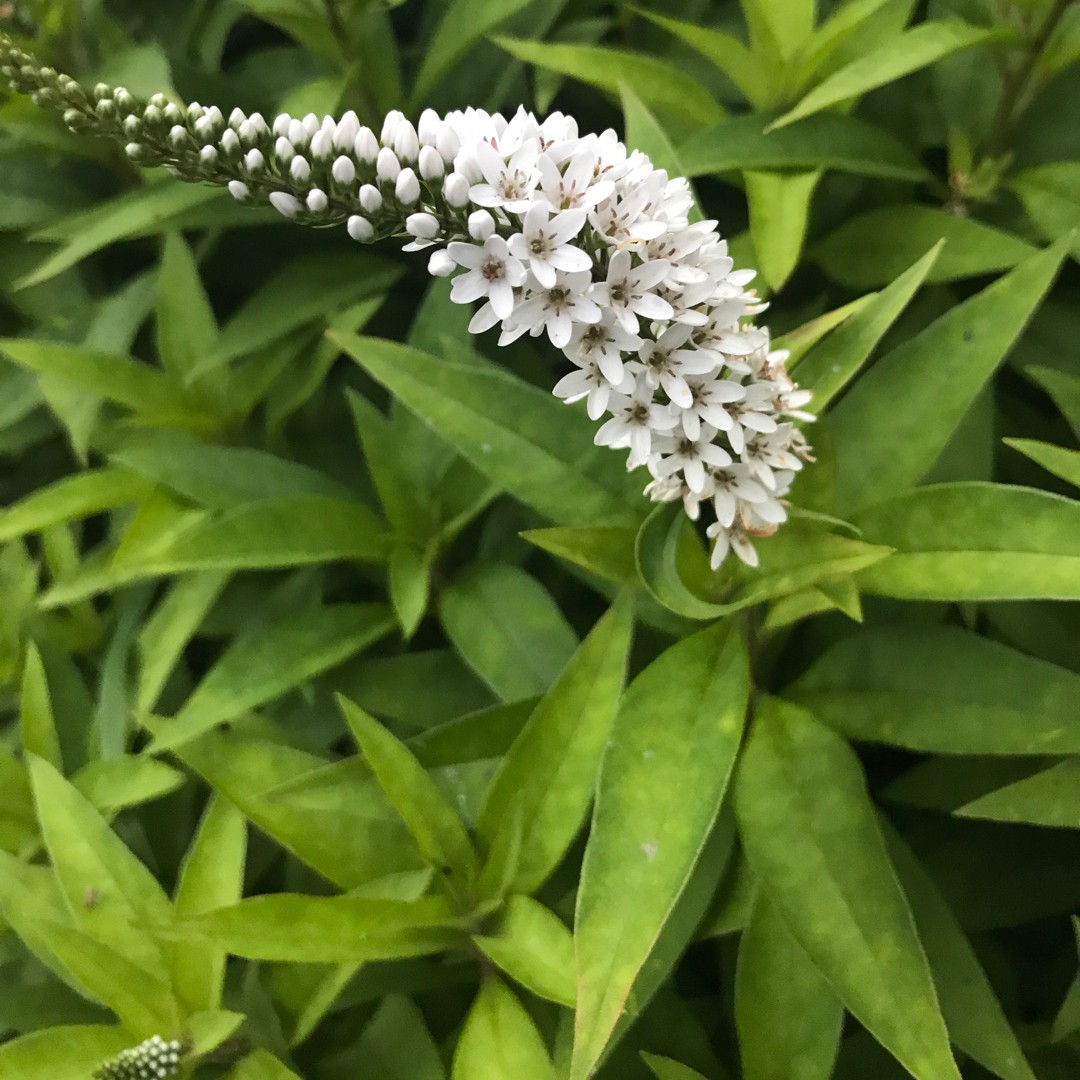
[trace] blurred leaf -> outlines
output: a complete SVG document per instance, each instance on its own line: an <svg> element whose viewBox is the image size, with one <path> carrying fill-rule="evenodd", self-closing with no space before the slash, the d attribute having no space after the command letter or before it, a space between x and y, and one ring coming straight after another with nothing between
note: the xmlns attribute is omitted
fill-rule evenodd
<svg viewBox="0 0 1080 1080"><path fill-rule="evenodd" d="M473 937L474 944L507 975L538 996L570 1008L574 1008L575 996L574 969L574 938L559 918L541 904L527 896L514 896L509 898L491 931Z"/></svg>
<svg viewBox="0 0 1080 1080"><path fill-rule="evenodd" d="M19 502L0 511L0 542L47 529L56 524L93 515L111 509L140 501L151 492L152 486L126 470L106 467L73 474L37 490Z"/></svg>
<svg viewBox="0 0 1080 1080"><path fill-rule="evenodd" d="M638 96L629 84L620 85L620 96L625 128L625 142L628 147L639 150L647 155L655 168L666 170L670 176L688 176L671 141L656 117ZM691 222L700 221L703 216L696 196L688 217Z"/></svg>
<svg viewBox="0 0 1080 1080"><path fill-rule="evenodd" d="M576 635L548 592L524 570L502 563L475 563L460 574L440 593L440 614L446 634L464 660L503 700L512 701L539 695L547 691L579 645Z"/></svg>
<svg viewBox="0 0 1080 1080"><path fill-rule="evenodd" d="M488 976L484 981L468 1015L455 1051L452 1074L453 1080L506 1080L512 1076L516 1080L551 1080L551 1065L545 1045L531 1018L513 993L495 976Z"/></svg>
<svg viewBox="0 0 1080 1080"><path fill-rule="evenodd" d="M821 114L791 127L765 132L765 122L759 115L739 116L698 132L678 148L678 159L690 177L747 169L767 170L796 169L833 169L854 174L888 179L918 181L925 178L925 170L904 145L882 128L855 117L838 114Z"/></svg>
<svg viewBox="0 0 1080 1080"><path fill-rule="evenodd" d="M234 955L257 959L307 963L339 963L350 960L363 961L418 956L441 951L455 943L454 931L462 927L463 918L453 913L445 900L434 896L410 902L354 896L330 897L280 893L253 898L200 915L189 916L182 928L193 937L210 939Z"/></svg>
<svg viewBox="0 0 1080 1080"><path fill-rule="evenodd" d="M390 802L405 823L424 860L446 878L452 895L466 895L479 868L472 843L456 810L448 804L435 784L407 747L394 737L392 733L347 699L339 697L338 702L363 756Z"/></svg>
<svg viewBox="0 0 1080 1080"><path fill-rule="evenodd" d="M419 551L409 543L399 542L393 548L389 562L390 597L398 623L406 640L414 635L426 613L430 597L432 563L436 553L430 549L426 552Z"/></svg>
<svg viewBox="0 0 1080 1080"><path fill-rule="evenodd" d="M297 1074L287 1067L276 1057L265 1049L258 1049L243 1058L240 1062L226 1074L226 1080L302 1080Z"/></svg>
<svg viewBox="0 0 1080 1080"><path fill-rule="evenodd" d="M940 254L943 242L939 241L936 245L881 292L870 297L868 303L804 356L795 366L800 385L812 390L815 396L808 407L814 413L822 413L828 404L860 371L884 335L904 310L933 267Z"/></svg>
<svg viewBox="0 0 1080 1080"><path fill-rule="evenodd" d="M1002 31L952 22L924 22L904 31L828 76L805 96L796 106L774 122L773 127L781 127L892 82L966 48L999 40L1005 35Z"/></svg>
<svg viewBox="0 0 1080 1080"><path fill-rule="evenodd" d="M845 1012L828 983L793 936L768 898L761 894L754 905L749 924L740 940L735 988L735 1013L744 1080L828 1080L832 1076Z"/></svg>
<svg viewBox="0 0 1080 1080"><path fill-rule="evenodd" d="M1038 825L1047 827L1080 829L1080 762L1068 759L1032 776L1015 782L966 804L955 811L959 816Z"/></svg>
<svg viewBox="0 0 1080 1080"><path fill-rule="evenodd" d="M330 335L338 345L490 479L558 525L634 524L640 512L622 463L606 449L592 447L593 428L584 415L498 367L446 361L388 341L344 335Z"/></svg>
<svg viewBox="0 0 1080 1080"><path fill-rule="evenodd" d="M242 895L247 845L246 823L239 810L225 798L213 796L209 802L182 865L175 895L175 908L178 919L183 919L236 903ZM211 943L187 941L172 946L172 972L178 996L190 1012L210 1011L220 1008L224 986L226 953Z"/></svg>
<svg viewBox="0 0 1080 1080"><path fill-rule="evenodd" d="M391 631L394 624L386 606L378 604L338 604L294 614L269 627L259 626L234 640L175 717L160 724L150 751L159 752L179 746L221 723L228 721L279 696L370 646Z"/></svg>
<svg viewBox="0 0 1080 1080"><path fill-rule="evenodd" d="M888 828L886 834L891 856L912 909L920 939L926 951L951 1039L956 1046L1003 1080L1036 1080L991 984L962 928L932 879L896 831Z"/></svg>
<svg viewBox="0 0 1080 1080"><path fill-rule="evenodd" d="M637 976L686 883L719 811L740 741L749 691L748 660L736 626L720 623L683 640L651 664L627 689L601 766L594 817L584 859L575 922L578 988L572 1078L584 1078L592 1073L627 1002Z"/></svg>
<svg viewBox="0 0 1080 1080"><path fill-rule="evenodd" d="M881 287L890 284L914 262L936 244L944 240L946 245L925 278L930 282L943 282L986 274L1011 268L1035 253L1034 246L1012 234L968 218L955 216L941 209L911 204L899 203L866 211L848 220L813 248L811 256L831 278L848 287L860 289Z"/></svg>
<svg viewBox="0 0 1080 1080"><path fill-rule="evenodd" d="M954 308L878 361L830 413L838 460L837 492L839 513L859 509L915 485L933 466L972 402L1012 346L1053 281L1064 253L1059 247L1039 253L965 303Z"/></svg>
<svg viewBox="0 0 1080 1080"><path fill-rule="evenodd" d="M1041 661L971 632L956 628L919 625L867 628L835 644L783 693L848 738L886 743L926 753L1029 755L1080 753L1080 721L1073 706L1080 697L1080 675Z"/></svg>
<svg viewBox="0 0 1080 1080"><path fill-rule="evenodd" d="M637 584L638 578L634 555L635 533L630 529L611 527L592 528L553 528L528 530L520 534L526 540L549 553L565 559L610 581L623 585Z"/></svg>
<svg viewBox="0 0 1080 1080"><path fill-rule="evenodd" d="M121 810L161 798L181 787L186 781L185 775L159 761L135 755L124 755L114 759L93 761L76 773L72 781L75 788L104 816L116 814Z"/></svg>
<svg viewBox="0 0 1080 1080"><path fill-rule="evenodd" d="M958 1078L926 960L913 926L912 916L895 877L856 756L842 738L819 724L807 711L768 698L759 704L735 781L736 807L747 857L781 918L852 1014L919 1080Z"/></svg>
<svg viewBox="0 0 1080 1080"><path fill-rule="evenodd" d="M438 1050L426 1025L423 1014L410 998L400 994L393 994L385 998L356 1044L358 1062L362 1062L362 1068L382 1080L445 1080L445 1071Z"/></svg>
<svg viewBox="0 0 1080 1080"><path fill-rule="evenodd" d="M40 1030L0 1045L0 1069L5 1080L84 1080L105 1061L132 1045L132 1038L118 1026L80 1025Z"/></svg>
<svg viewBox="0 0 1080 1080"><path fill-rule="evenodd" d="M169 233L165 239L157 281L158 290L156 320L157 351L166 370L181 383L189 381L206 355L214 350L218 334L217 323L199 275L198 265L191 251L179 233Z"/></svg>
<svg viewBox="0 0 1080 1080"><path fill-rule="evenodd" d="M45 671L38 648L32 641L26 651L21 689L19 714L21 743L24 754L32 754L42 759L59 771L63 770L60 745Z"/></svg>
<svg viewBox="0 0 1080 1080"><path fill-rule="evenodd" d="M1048 471L1075 486L1080 487L1080 451L1072 450L1039 441L1027 439L1008 438L1003 440L1005 444L1025 455Z"/></svg>
<svg viewBox="0 0 1080 1080"><path fill-rule="evenodd" d="M1025 171L1011 179L1009 186L1021 200L1028 215L1045 238L1053 242L1080 227L1080 162L1059 162ZM1074 254L1080 254L1080 240L1074 237L1072 244Z"/></svg>
<svg viewBox="0 0 1080 1080"><path fill-rule="evenodd" d="M797 266L806 234L812 196L821 178L821 171L789 172L772 172L745 169L743 174L750 211L750 229L759 266L769 287L775 292L780 290Z"/></svg>
<svg viewBox="0 0 1080 1080"><path fill-rule="evenodd" d="M890 544L896 551L887 560L860 573L859 584L866 592L909 599L957 600L1048 599L1080 599L1080 577L1076 570L1080 549L1080 503L1059 496L1027 488L975 482L928 486L879 504L859 515L857 521L867 539Z"/></svg>
<svg viewBox="0 0 1080 1080"><path fill-rule="evenodd" d="M657 1080L706 1080L701 1074L691 1068L669 1058L643 1052L640 1055Z"/></svg>
<svg viewBox="0 0 1080 1080"><path fill-rule="evenodd" d="M240 6L258 17L278 27L313 52L321 56L340 61L342 45L335 36L334 30L326 16L326 8L317 0L239 0Z"/></svg>
<svg viewBox="0 0 1080 1080"><path fill-rule="evenodd" d="M618 708L626 667L632 622L628 603L618 601L593 629L538 705L504 758L486 794L477 829L489 852L500 842L500 835L513 827L515 814L520 813L525 828L520 865L513 881L513 890L531 894L549 876L578 832L592 798L596 774Z"/></svg>
<svg viewBox="0 0 1080 1080"><path fill-rule="evenodd" d="M717 123L724 118L724 111L704 86L684 71L669 62L644 53L624 51L600 46L538 42L495 36L493 40L518 60L560 73L618 96L620 84L627 84L649 106L670 110L699 123Z"/></svg>
<svg viewBox="0 0 1080 1080"><path fill-rule="evenodd" d="M789 56L804 46L811 39L816 12L816 0L739 0L750 31L751 39L758 43L767 40L775 44L783 57Z"/></svg>
<svg viewBox="0 0 1080 1080"><path fill-rule="evenodd" d="M1080 438L1080 377L1074 377L1063 371L1047 367L1030 367L1024 371L1051 397L1064 416L1075 434Z"/></svg>

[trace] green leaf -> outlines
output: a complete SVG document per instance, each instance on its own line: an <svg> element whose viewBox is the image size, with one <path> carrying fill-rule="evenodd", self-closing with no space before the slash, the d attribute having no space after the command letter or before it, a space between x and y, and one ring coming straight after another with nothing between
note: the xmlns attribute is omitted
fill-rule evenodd
<svg viewBox="0 0 1080 1080"><path fill-rule="evenodd" d="M502 833L514 827L514 816L520 813L524 831L520 864L511 886L516 892L533 893L557 865L580 828L593 794L596 773L616 714L624 680L632 623L628 602L617 602L592 630L538 706L504 758L489 787L478 821L478 833L490 851L498 845Z"/></svg>
<svg viewBox="0 0 1080 1080"><path fill-rule="evenodd" d="M554 522L562 525L636 524L643 500L630 494L640 484L629 481L623 463L608 450L592 446L593 426L583 414L500 368L441 359L389 341L331 333L332 340L485 475L516 498Z"/></svg>
<svg viewBox="0 0 1080 1080"><path fill-rule="evenodd" d="M510 701L537 696L546 692L579 645L576 635L548 592L525 571L504 563L477 563L466 569L445 588L440 597L440 614L446 634L466 663L504 700Z"/></svg>
<svg viewBox="0 0 1080 1080"><path fill-rule="evenodd" d="M759 266L767 283L774 292L781 289L797 265L806 234L811 200L822 174L818 171L776 172L744 170L744 178L750 214L750 229Z"/></svg>
<svg viewBox="0 0 1080 1080"><path fill-rule="evenodd" d="M1080 227L1080 162L1058 162L1022 172L1010 180L1009 186L1021 200L1028 215L1045 238L1052 242ZM1080 241L1074 239L1072 246L1074 254L1080 253Z"/></svg>
<svg viewBox="0 0 1080 1080"><path fill-rule="evenodd" d="M765 132L765 121L758 115L740 116L697 132L678 148L678 156L687 176L693 177L745 169L766 170L831 169L858 175L888 179L918 181L925 179L925 169L902 143L882 128L855 117L838 114L821 114L791 127Z"/></svg>
<svg viewBox="0 0 1080 1080"><path fill-rule="evenodd" d="M1080 753L1080 719L1075 714L1074 703L1080 699L1080 675L1029 656L971 632L949 627L921 625L871 628L853 634L834 645L783 693L811 711L822 721L851 739L885 743L932 754L1030 755Z"/></svg>
<svg viewBox="0 0 1080 1080"><path fill-rule="evenodd" d="M735 987L735 1012L744 1080L828 1080L832 1077L845 1011L826 980L790 932L768 897L761 895L755 902L748 927L740 939Z"/></svg>
<svg viewBox="0 0 1080 1080"><path fill-rule="evenodd" d="M960 816L1060 828L1080 829L1080 761L1068 759L1034 775L1018 781L983 796L961 807L954 812Z"/></svg>
<svg viewBox="0 0 1080 1080"><path fill-rule="evenodd" d="M530 0L453 0L446 8L437 26L423 50L421 64L414 81L411 97L413 104L423 103L440 80L447 75L468 51L492 31L529 6Z"/></svg>
<svg viewBox="0 0 1080 1080"><path fill-rule="evenodd" d="M354 896L330 897L280 893L252 898L202 915L190 916L181 927L194 938L208 938L234 955L261 960L307 963L336 963L412 957L441 951L455 944L455 933L464 923L442 898L430 897L410 902Z"/></svg>
<svg viewBox="0 0 1080 1080"><path fill-rule="evenodd" d="M578 992L571 1080L589 1077L600 1059L630 995L637 976L688 881L720 809L740 741L749 692L749 664L741 636L734 624L719 623L679 642L650 665L626 690L601 768L592 827L585 854L575 920Z"/></svg>
<svg viewBox="0 0 1080 1080"><path fill-rule="evenodd" d="M171 586L153 614L143 625L138 640L139 670L138 692L136 706L138 714L142 716L153 708L191 639L197 632L228 581L228 575L217 570L180 576Z"/></svg>
<svg viewBox="0 0 1080 1080"><path fill-rule="evenodd" d="M244 1059L226 1074L226 1080L302 1080L297 1074L287 1067L276 1057L266 1049L258 1049L242 1058ZM251 5L252 0L244 0L245 3Z"/></svg>
<svg viewBox="0 0 1080 1080"><path fill-rule="evenodd" d="M73 345L32 340L0 339L0 352L16 363L41 375L61 379L80 389L126 406L140 413L181 416L185 410L183 395L178 386L162 371L129 357L100 352Z"/></svg>
<svg viewBox="0 0 1080 1080"><path fill-rule="evenodd" d="M388 799L405 823L423 858L438 871L446 875L451 893L458 894L468 891L479 868L472 843L456 810L448 804L434 782L409 749L386 728L353 703L339 696L338 703L363 755Z"/></svg>
<svg viewBox="0 0 1080 1080"><path fill-rule="evenodd" d="M735 781L736 808L744 847L751 865L782 920L832 986L844 1005L918 1080L959 1079L922 947L915 933L911 915L892 868L856 756L840 736L819 724L809 712L768 698L758 707Z"/></svg>
<svg viewBox="0 0 1080 1080"><path fill-rule="evenodd" d="M647 54L591 45L539 42L497 36L491 39L517 59L572 78L617 95L622 84L629 85L647 105L676 113L696 123L717 123L724 118L724 111L704 86L681 69L668 62Z"/></svg>
<svg viewBox="0 0 1080 1080"><path fill-rule="evenodd" d="M107 467L74 474L37 490L22 500L0 512L0 542L47 529L54 525L89 516L111 509L140 501L150 493L152 486L126 470Z"/></svg>
<svg viewBox="0 0 1080 1080"><path fill-rule="evenodd" d="M101 1064L132 1044L132 1037L117 1026L93 1025L79 1025L47 1028L17 1038L0 1045L0 1074L7 1080L86 1080Z"/></svg>
<svg viewBox="0 0 1080 1080"><path fill-rule="evenodd" d="M225 798L213 796L208 804L197 831L183 861L175 894L175 909L178 919L183 919L236 903L242 895L247 845L246 823L239 810ZM189 1012L210 1012L221 1007L224 986L226 955L223 950L208 942L183 942L172 947L172 972L177 994Z"/></svg>
<svg viewBox="0 0 1080 1080"><path fill-rule="evenodd" d="M930 65L963 49L1001 39L1003 31L967 25L956 21L923 22L895 36L829 75L797 104L771 126L778 128L871 91Z"/></svg>
<svg viewBox="0 0 1080 1080"><path fill-rule="evenodd" d="M1071 450L1047 443L1028 439L1008 438L1003 440L1007 445L1023 454L1050 472L1075 486L1080 487L1080 451Z"/></svg>
<svg viewBox="0 0 1080 1080"><path fill-rule="evenodd" d="M975 482L927 486L871 508L855 519L868 540L890 544L896 551L887 560L860 573L859 584L867 592L907 599L955 600L1054 599L1080 599L1080 503L1060 496L1020 487Z"/></svg>
<svg viewBox="0 0 1080 1080"><path fill-rule="evenodd" d="M329 256L325 252L295 260L278 271L267 284L263 285L224 327L215 351L203 359L196 374L215 368L237 357L264 349L305 325L325 320L359 300L387 292L402 274L400 268L372 254L351 252Z"/></svg>
<svg viewBox="0 0 1080 1080"><path fill-rule="evenodd" d="M526 530L520 534L523 539L548 552L620 585L637 585L639 581L634 555L635 533L632 529L616 527L556 528Z"/></svg>
<svg viewBox="0 0 1080 1080"><path fill-rule="evenodd" d="M198 264L180 233L170 232L165 239L157 281L156 335L158 353L166 370L181 383L189 381L204 358L214 350L218 335L217 323L199 275Z"/></svg>
<svg viewBox="0 0 1080 1080"><path fill-rule="evenodd" d="M868 303L808 352L795 366L799 384L813 391L814 397L808 408L815 413L821 413L832 400L860 371L884 335L904 310L933 267L940 254L943 241L939 242L881 292L870 297Z"/></svg>
<svg viewBox="0 0 1080 1080"><path fill-rule="evenodd" d="M1041 252L969 300L951 310L878 361L831 412L831 429L837 452L837 501L840 514L858 509L915 485L934 465L971 404L1018 337L1052 283L1064 253L1060 247Z"/></svg>
<svg viewBox="0 0 1080 1080"><path fill-rule="evenodd" d="M356 499L349 488L316 469L256 449L207 445L187 433L158 429L135 432L123 437L118 447L109 451L109 458L132 472L164 486L201 506L226 511L241 503L292 497L319 496L341 500Z"/></svg>
<svg viewBox="0 0 1080 1080"><path fill-rule="evenodd" d="M186 781L185 775L159 761L141 756L125 755L113 759L93 761L81 769L73 778L73 785L104 816L114 815L121 810L161 798L181 787Z"/></svg>
<svg viewBox="0 0 1080 1080"><path fill-rule="evenodd" d="M1026 369L1025 373L1029 376L1050 396L1069 424L1075 434L1080 438L1080 377L1074 377L1065 372L1053 368L1034 366Z"/></svg>
<svg viewBox="0 0 1080 1080"><path fill-rule="evenodd" d="M688 176L666 132L655 116L629 85L624 83L620 87L620 99L624 118L625 142L628 147L639 150L647 155L655 168L666 170L670 176ZM688 216L691 222L700 221L703 217L696 197Z"/></svg>
<svg viewBox="0 0 1080 1080"><path fill-rule="evenodd" d="M924 945L938 992L943 1015L953 1043L980 1064L1004 1080L1036 1080L989 980L957 919L931 877L895 830L887 829L886 834L891 856L912 909L920 939Z"/></svg>
<svg viewBox="0 0 1080 1080"><path fill-rule="evenodd" d="M391 994L385 998L356 1044L356 1061L362 1064L363 1070L382 1080L445 1080L445 1071L438 1048L427 1027L423 1013L410 998L400 994Z"/></svg>
<svg viewBox="0 0 1080 1080"><path fill-rule="evenodd" d="M63 769L61 751L46 674L38 648L32 641L26 650L19 705L20 735L24 753L34 755L42 759L59 771Z"/></svg>
<svg viewBox="0 0 1080 1080"><path fill-rule="evenodd" d="M430 597L432 564L436 553L432 548L425 552L406 542L399 542L393 548L389 562L390 599L398 622L407 641L414 635L426 613Z"/></svg>
<svg viewBox="0 0 1080 1080"><path fill-rule="evenodd" d="M643 1051L641 1057L657 1080L707 1080L702 1075L693 1069L669 1058L647 1053Z"/></svg>
<svg viewBox="0 0 1080 1080"><path fill-rule="evenodd" d="M931 282L945 282L1009 269L1034 254L1035 248L1026 241L1000 229L932 207L900 203L866 211L851 218L813 247L811 256L830 278L848 287L859 289L882 287L892 282L930 248L944 240L946 245L925 279Z"/></svg>
<svg viewBox="0 0 1080 1080"><path fill-rule="evenodd" d="M513 993L497 977L489 976L481 985L480 991L470 1010L455 1051L452 1074L453 1080L506 1080L512 1076L516 1080L551 1080L551 1064L545 1045L530 1016Z"/></svg>
<svg viewBox="0 0 1080 1080"><path fill-rule="evenodd" d="M193 210L225 201L225 193L214 187L166 182L137 189L54 224L36 234L35 239L61 242L61 247L16 284L25 289L51 280L92 254L121 240L151 235Z"/></svg>
<svg viewBox="0 0 1080 1080"><path fill-rule="evenodd" d="M507 975L538 996L570 1008L575 1006L574 939L564 923L550 910L528 896L513 896L505 904L492 931L472 937L474 944Z"/></svg>
<svg viewBox="0 0 1080 1080"><path fill-rule="evenodd" d="M172 749L293 689L352 656L390 633L394 624L388 609L382 604L338 604L294 614L269 627L258 627L236 638L208 673L176 716L161 723L150 751L156 753Z"/></svg>
<svg viewBox="0 0 1080 1080"><path fill-rule="evenodd" d="M753 105L760 107L767 95L765 73L752 52L740 41L731 35L715 29L636 7L635 13L674 35L687 45L711 61L740 91Z"/></svg>
<svg viewBox="0 0 1080 1080"><path fill-rule="evenodd" d="M775 44L782 56L787 57L804 47L812 36L816 10L816 0L739 0L753 41L759 46L766 40Z"/></svg>

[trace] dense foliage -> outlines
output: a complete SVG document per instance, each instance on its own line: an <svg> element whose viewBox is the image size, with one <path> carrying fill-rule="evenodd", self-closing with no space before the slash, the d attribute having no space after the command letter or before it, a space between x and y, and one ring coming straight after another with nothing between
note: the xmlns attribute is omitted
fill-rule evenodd
<svg viewBox="0 0 1080 1080"><path fill-rule="evenodd" d="M230 1080L723 1080L1070 1079L1079 1075L1080 742L1080 515L1080 272L1080 6L1064 0L668 0L640 5L573 0L193 0L188 4L39 0L0 6L2 28L53 72L7 67L15 87L0 112L0 1080L229 1076ZM302 228L208 169L208 184L184 184L115 138L68 131L55 70L78 78L90 109L96 83L252 115L354 113L377 132L391 110L563 110L585 134L611 128L692 190L755 283L792 376L812 391L814 461L793 480L783 528L755 542L760 565L710 565L705 533L675 501L656 507L596 435L585 406L551 396L570 365L546 337L471 335L469 310L424 271L428 254L357 248L364 227ZM321 208L277 201L295 220L319 226Z"/></svg>

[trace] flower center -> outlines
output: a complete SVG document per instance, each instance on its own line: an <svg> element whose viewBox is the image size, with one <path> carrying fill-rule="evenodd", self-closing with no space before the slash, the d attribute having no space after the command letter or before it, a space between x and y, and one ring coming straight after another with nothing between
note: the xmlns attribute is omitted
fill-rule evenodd
<svg viewBox="0 0 1080 1080"><path fill-rule="evenodd" d="M492 282L503 279L505 272L505 267L501 260L491 258L484 263L481 269L482 275L487 281Z"/></svg>

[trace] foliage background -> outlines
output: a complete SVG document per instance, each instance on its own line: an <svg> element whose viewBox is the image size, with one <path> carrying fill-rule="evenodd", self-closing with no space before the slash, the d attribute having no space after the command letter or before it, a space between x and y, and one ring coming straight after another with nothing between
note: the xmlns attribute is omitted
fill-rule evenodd
<svg viewBox="0 0 1080 1080"><path fill-rule="evenodd" d="M74 1080L150 1033L191 1040L201 1076L498 1080L588 1073L625 1007L604 1078L955 1077L941 1017L964 1076L1063 1080L1080 1075L1080 988L1072 913L1080 894L1080 632L1080 564L1077 240L1080 204L1080 7L1054 0L684 2L199 0L169 4L44 0L2 11L42 58L81 78L268 113L355 109L371 124L393 107L563 108L590 131L614 126L673 171L693 176L701 204L775 299L768 317L829 414L812 431L820 460L795 487L802 516L762 547L763 571L718 583L702 577L693 534L661 511L634 537L649 508L592 443L585 418L548 397L559 358L524 341L495 355L417 262L389 250L358 252L341 230L306 232L221 195L133 168L119 148L77 138L17 96L0 109L0 929L0 1078ZM587 844L581 831L601 760L600 797Z"/></svg>

